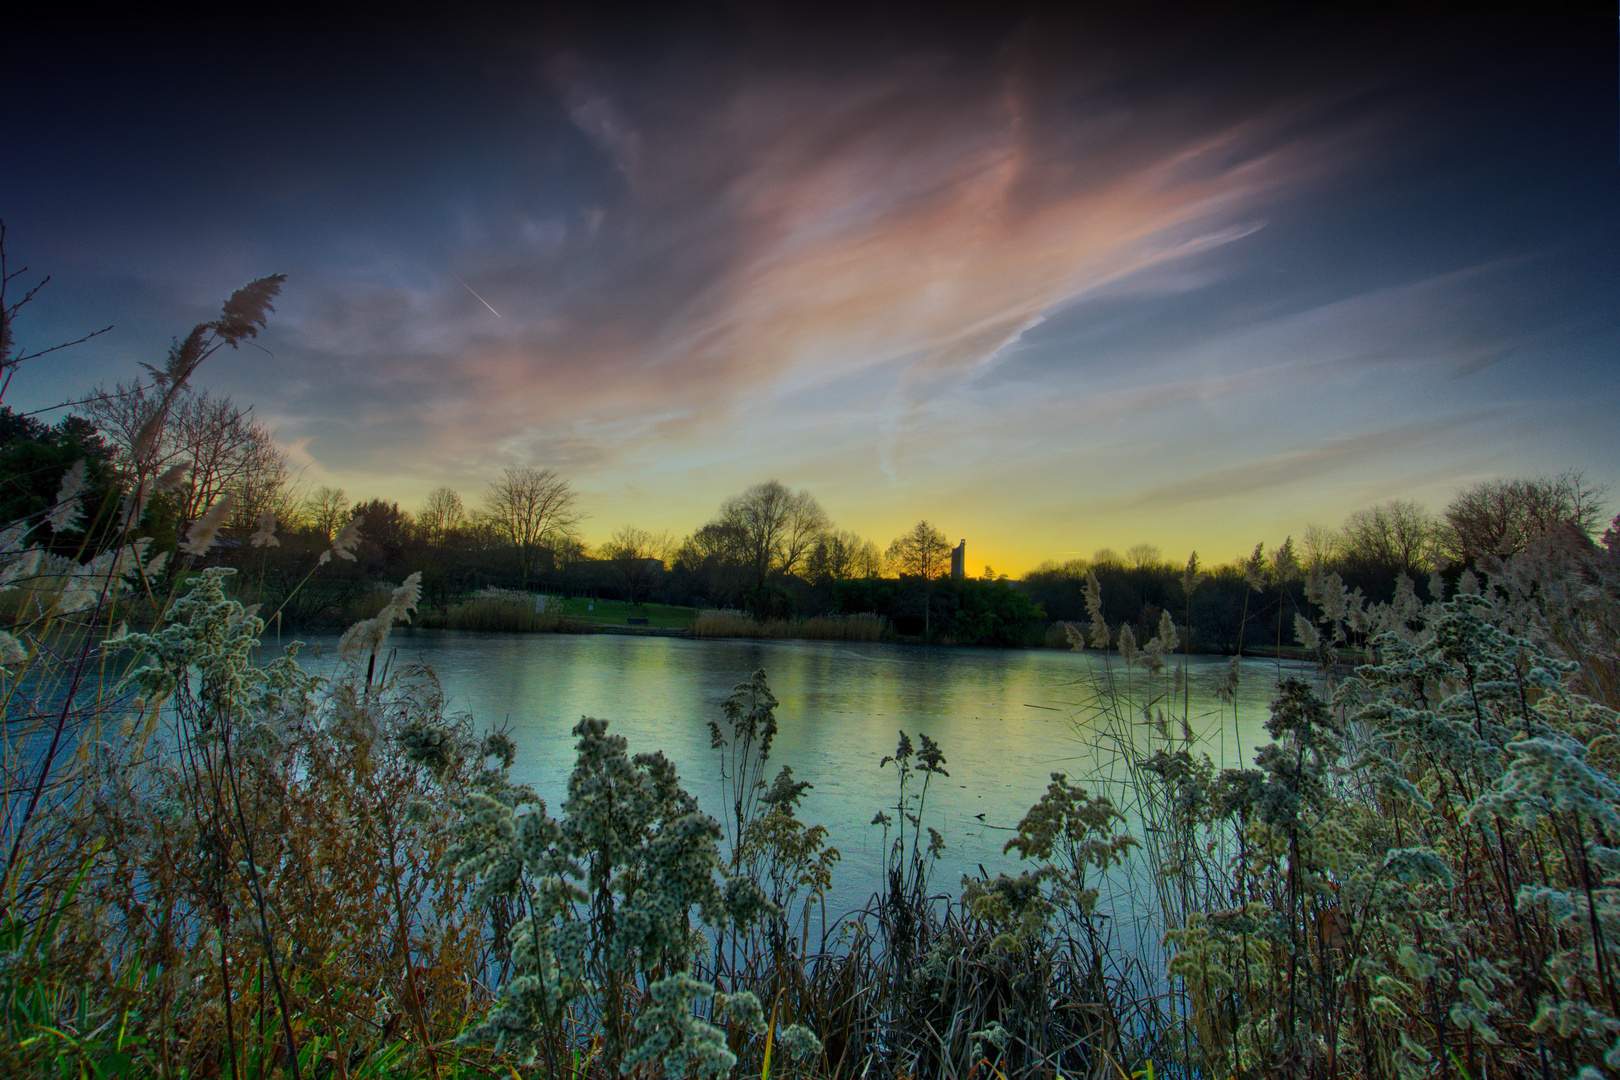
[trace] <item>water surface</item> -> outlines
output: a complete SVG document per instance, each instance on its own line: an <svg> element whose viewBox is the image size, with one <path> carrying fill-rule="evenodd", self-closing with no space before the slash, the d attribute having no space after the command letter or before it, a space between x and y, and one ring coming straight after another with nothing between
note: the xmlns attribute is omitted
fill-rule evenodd
<svg viewBox="0 0 1620 1080"><path fill-rule="evenodd" d="M1118 756L1099 742L1098 690L1112 676L1134 702L1167 692L1167 680L1118 682L1124 668L1093 653L812 641L755 641L597 635L532 635L410 630L392 637L397 663L420 660L436 670L454 709L471 713L479 730L505 724L518 746L514 777L533 786L556 814L573 764L571 729L583 714L601 718L637 752L660 750L676 763L685 784L708 812L719 817L723 799L708 727L734 686L762 667L777 698L779 726L768 777L784 764L814 785L801 806L801 819L827 826L843 857L828 906L834 914L862 904L875 887L885 845L882 830L869 824L879 810L893 810L897 791L894 765L879 769L880 758L894 752L899 732L926 733L942 747L950 776L932 779L924 823L940 830L949 844L934 881L952 892L963 871L1018 872L1018 857L1001 853L1013 830L1057 770L1094 787L1119 770ZM1270 661L1245 661L1236 711L1219 705L1209 690L1211 676L1227 669L1225 659L1192 657L1187 692L1174 695L1189 704L1198 748L1231 765L1267 739L1262 727L1279 669ZM1129 729L1140 753L1166 743L1135 709ZM334 639L311 636L311 669L332 671Z"/></svg>

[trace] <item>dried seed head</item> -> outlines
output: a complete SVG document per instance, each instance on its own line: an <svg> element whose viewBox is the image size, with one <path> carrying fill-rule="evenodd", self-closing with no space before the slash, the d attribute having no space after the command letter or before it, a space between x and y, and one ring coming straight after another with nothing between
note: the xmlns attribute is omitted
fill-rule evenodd
<svg viewBox="0 0 1620 1080"><path fill-rule="evenodd" d="M157 492L165 492L177 489L185 482L191 468L191 462L180 462L167 469L157 478L156 487Z"/></svg>
<svg viewBox="0 0 1620 1080"><path fill-rule="evenodd" d="M80 498L86 486L85 476L86 462L81 458L69 468L63 478L53 506L46 514L46 519L55 533L73 532L80 530L82 513L80 503Z"/></svg>
<svg viewBox="0 0 1620 1080"><path fill-rule="evenodd" d="M185 542L179 546L194 556L204 555L214 544L219 529L223 524L234 502L234 497L227 492L192 523Z"/></svg>
<svg viewBox="0 0 1620 1080"><path fill-rule="evenodd" d="M364 521L364 515L355 515L340 531L332 542L331 552L339 557L352 562L357 560L353 552L361 540L361 527Z"/></svg>
<svg viewBox="0 0 1620 1080"><path fill-rule="evenodd" d="M341 637L338 646L338 654L341 661L357 662L375 653L381 646L387 636L387 624L379 618L360 620L349 627Z"/></svg>
<svg viewBox="0 0 1620 1080"><path fill-rule="evenodd" d="M273 511L267 510L260 516L257 529L250 537L250 542L253 547L273 547L280 546L275 534L276 521Z"/></svg>
<svg viewBox="0 0 1620 1080"><path fill-rule="evenodd" d="M417 571L409 575L402 584L393 591L389 602L377 616L379 620L386 621L389 625L397 621L409 622L409 614L416 609L421 593L421 572Z"/></svg>
<svg viewBox="0 0 1620 1080"><path fill-rule="evenodd" d="M8 632L0 631L0 666L11 668L26 661L28 657L28 652L14 636Z"/></svg>
<svg viewBox="0 0 1620 1080"><path fill-rule="evenodd" d="M152 454L162 427L165 409L159 407L145 422L139 430L132 445L132 456L137 466L143 465Z"/></svg>
<svg viewBox="0 0 1620 1080"><path fill-rule="evenodd" d="M1128 623L1120 627L1118 644L1119 651L1124 662L1129 666L1135 663L1140 654L1134 633Z"/></svg>

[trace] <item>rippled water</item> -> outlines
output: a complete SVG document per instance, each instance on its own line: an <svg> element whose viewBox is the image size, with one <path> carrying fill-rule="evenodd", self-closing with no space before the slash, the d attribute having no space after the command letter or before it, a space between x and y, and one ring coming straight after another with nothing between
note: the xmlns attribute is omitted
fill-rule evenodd
<svg viewBox="0 0 1620 1080"><path fill-rule="evenodd" d="M875 887L883 851L883 832L868 823L896 801L895 767L879 768L880 758L894 752L899 730L930 735L944 751L950 776L932 781L924 824L938 828L948 840L934 883L951 891L964 870L1017 871L1017 858L1001 851L1013 828L1043 791L1053 770L1081 781L1104 779L1115 755L1097 749L1096 695L1107 674L1101 656L1049 650L1013 650L813 641L747 641L601 635L515 635L446 631L408 631L394 636L398 662L422 660L434 667L455 708L471 712L480 729L505 723L519 746L514 776L534 786L555 814L574 758L570 730L582 714L607 719L635 752L661 750L676 763L686 785L709 812L720 816L718 769L707 726L734 685L762 667L780 704L770 776L784 763L815 786L802 805L801 818L826 825L843 857L828 906L833 915L863 904ZM1234 764L1267 738L1262 727L1279 669L1270 661L1245 661L1235 722L1231 705L1222 712L1208 689L1211 676L1227 667L1224 659L1192 657L1188 698L1199 745L1218 761ZM308 638L320 653L305 666L330 671L333 639ZM1153 730L1136 715L1130 729L1143 750ZM1154 693L1139 676L1130 684L1133 701Z"/></svg>

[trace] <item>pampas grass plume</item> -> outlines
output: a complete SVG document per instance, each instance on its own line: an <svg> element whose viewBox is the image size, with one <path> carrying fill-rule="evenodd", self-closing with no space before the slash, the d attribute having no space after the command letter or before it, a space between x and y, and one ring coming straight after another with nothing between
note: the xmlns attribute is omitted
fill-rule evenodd
<svg viewBox="0 0 1620 1080"><path fill-rule="evenodd" d="M1133 665L1139 657L1140 653L1134 633L1128 623L1121 626L1118 637L1118 648L1121 656L1127 666Z"/></svg>
<svg viewBox="0 0 1620 1080"><path fill-rule="evenodd" d="M86 486L85 477L86 461L81 458L70 467L64 476L53 507L46 515L46 519L56 533L76 531L80 528L81 509L80 497Z"/></svg>
<svg viewBox="0 0 1620 1080"><path fill-rule="evenodd" d="M353 552L358 545L361 539L360 529L365 519L363 515L356 515L347 523L332 541L331 552L339 557L352 562L357 560Z"/></svg>
<svg viewBox="0 0 1620 1080"><path fill-rule="evenodd" d="M227 517L234 502L234 498L230 493L226 493L194 521L181 548L194 556L200 556L206 553L215 542L218 531Z"/></svg>
<svg viewBox="0 0 1620 1080"><path fill-rule="evenodd" d="M389 622L400 621L408 622L411 612L415 611L421 595L421 571L411 573L400 586L394 590L389 601L377 618L387 617Z"/></svg>
<svg viewBox="0 0 1620 1080"><path fill-rule="evenodd" d="M138 466L144 464L154 449L163 423L165 409L160 407L145 422L139 430L132 445L132 457Z"/></svg>
<svg viewBox="0 0 1620 1080"><path fill-rule="evenodd" d="M176 489L184 483L191 467L191 462L182 462L172 466L163 472L156 480L156 491L165 492Z"/></svg>
<svg viewBox="0 0 1620 1080"><path fill-rule="evenodd" d="M349 627L339 640L338 651L340 660L357 662L365 656L379 652L385 643L394 622L399 621L408 622L410 613L415 610L421 594L421 571L410 574L401 585L394 590L390 599L375 618L362 620Z"/></svg>
<svg viewBox="0 0 1620 1080"><path fill-rule="evenodd" d="M28 653L13 635L7 632L0 631L0 666L13 667L28 660Z"/></svg>
<svg viewBox="0 0 1620 1080"><path fill-rule="evenodd" d="M253 547L276 547L281 545L275 535L276 521L273 511L267 510L260 516L257 530L250 536L250 542Z"/></svg>
<svg viewBox="0 0 1620 1080"><path fill-rule="evenodd" d="M350 626L339 639L338 650L339 659L348 662L357 662L363 658L380 650L387 636L389 625L381 616L377 618L362 620Z"/></svg>

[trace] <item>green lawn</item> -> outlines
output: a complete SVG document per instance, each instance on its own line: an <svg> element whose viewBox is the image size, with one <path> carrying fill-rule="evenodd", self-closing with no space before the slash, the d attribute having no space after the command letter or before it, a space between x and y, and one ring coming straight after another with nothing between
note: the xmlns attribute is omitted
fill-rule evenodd
<svg viewBox="0 0 1620 1080"><path fill-rule="evenodd" d="M648 618L648 626L662 628L688 628L695 622L698 612L697 608L648 603L635 610L623 602L610 600L576 598L549 601L547 612L559 612L572 620L601 625L625 625L628 617Z"/></svg>

